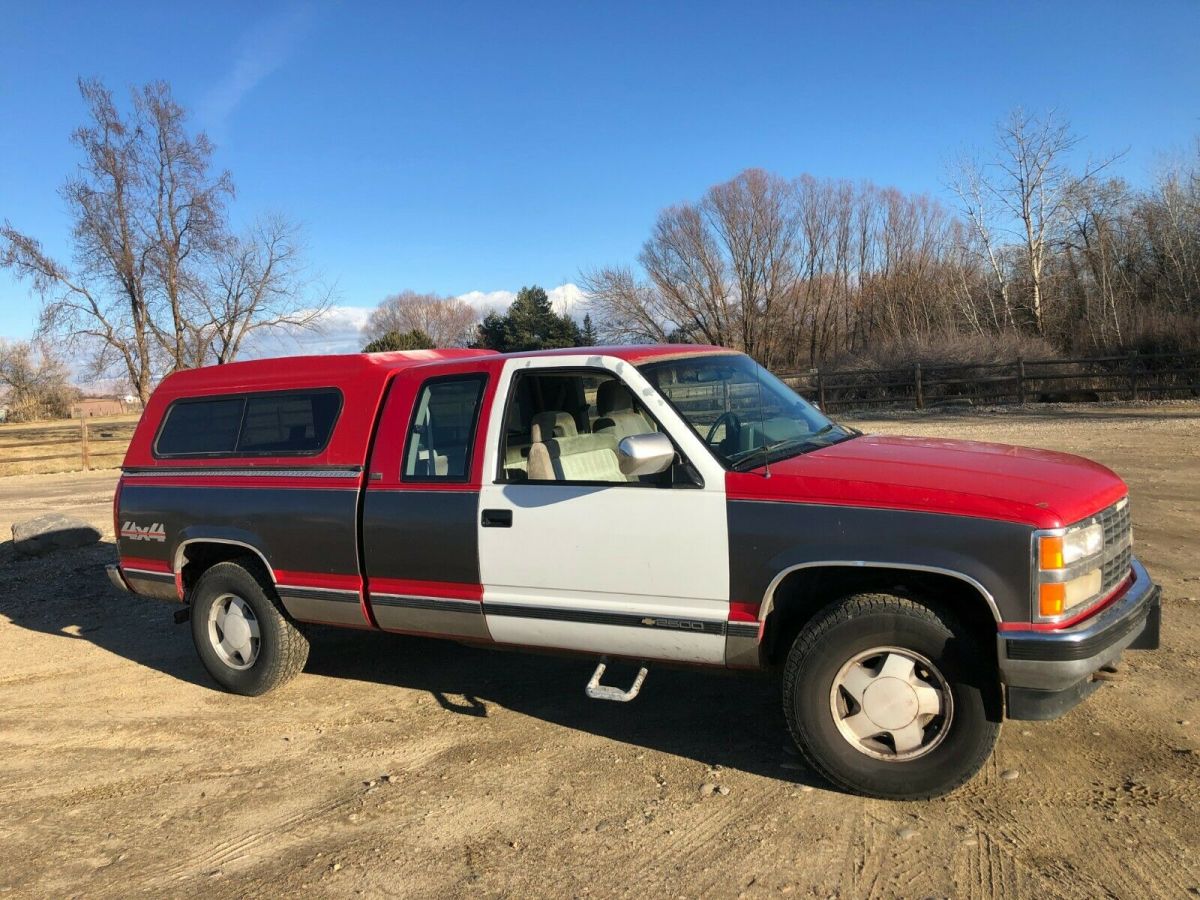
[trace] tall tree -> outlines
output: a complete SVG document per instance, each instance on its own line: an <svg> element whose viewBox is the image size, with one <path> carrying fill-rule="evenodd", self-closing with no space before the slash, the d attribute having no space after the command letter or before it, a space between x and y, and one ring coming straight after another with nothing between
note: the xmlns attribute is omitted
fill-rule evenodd
<svg viewBox="0 0 1200 900"><path fill-rule="evenodd" d="M466 347L474 340L479 315L471 305L457 298L418 293L407 290L384 299L372 313L364 329L364 337L371 339L379 338L390 332L403 332L418 330L428 335L435 347Z"/></svg>
<svg viewBox="0 0 1200 900"><path fill-rule="evenodd" d="M570 317L556 313L544 289L536 285L522 288L505 314L490 313L479 326L478 339L480 346L505 352L535 350L579 346L581 339L580 329Z"/></svg>
<svg viewBox="0 0 1200 900"><path fill-rule="evenodd" d="M314 327L330 297L307 295L311 283L300 276L294 225L266 225L236 239L229 232L225 208L234 191L229 173L212 171L213 146L204 134L188 131L186 111L174 100L166 83L154 82L133 91L128 114L119 109L110 90L97 80L81 80L79 85L89 120L71 137L84 159L60 191L73 221L73 265L62 264L45 253L40 242L6 222L0 228L0 265L29 280L43 301L41 334L84 344L80 352L91 352L96 375L115 367L145 402L157 377L180 368L233 359L247 333L261 327Z"/></svg>
<svg viewBox="0 0 1200 900"><path fill-rule="evenodd" d="M596 346L598 343L598 335L590 313L585 313L580 332L580 346Z"/></svg>

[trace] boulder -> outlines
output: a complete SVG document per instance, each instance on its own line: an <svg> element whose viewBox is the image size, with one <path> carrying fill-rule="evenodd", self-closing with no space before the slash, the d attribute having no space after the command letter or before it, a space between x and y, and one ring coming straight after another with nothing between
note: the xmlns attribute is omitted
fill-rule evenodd
<svg viewBox="0 0 1200 900"><path fill-rule="evenodd" d="M101 532L86 521L60 514L52 513L21 522L12 525L13 547L19 555L36 556L60 550L87 546L100 541Z"/></svg>

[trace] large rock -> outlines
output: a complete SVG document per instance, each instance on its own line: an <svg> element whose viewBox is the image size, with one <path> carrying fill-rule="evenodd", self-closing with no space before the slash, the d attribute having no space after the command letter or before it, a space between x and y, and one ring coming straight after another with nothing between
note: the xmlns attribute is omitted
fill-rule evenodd
<svg viewBox="0 0 1200 900"><path fill-rule="evenodd" d="M14 548L17 553L28 556L35 556L60 550L87 546L98 542L101 537L100 531L86 521L71 517L52 513L12 525Z"/></svg>

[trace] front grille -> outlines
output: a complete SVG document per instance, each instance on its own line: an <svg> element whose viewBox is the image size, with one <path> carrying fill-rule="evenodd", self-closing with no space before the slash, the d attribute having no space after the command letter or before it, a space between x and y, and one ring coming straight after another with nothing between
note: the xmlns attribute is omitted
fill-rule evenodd
<svg viewBox="0 0 1200 900"><path fill-rule="evenodd" d="M1096 520L1102 525L1104 534L1104 545L1107 547L1127 538L1131 529L1131 520L1128 499L1124 499L1107 508L1096 516Z"/></svg>
<svg viewBox="0 0 1200 900"><path fill-rule="evenodd" d="M1123 581L1130 571L1132 559L1132 548L1127 544L1118 554L1103 565L1102 570L1102 586L1101 593L1105 595Z"/></svg>

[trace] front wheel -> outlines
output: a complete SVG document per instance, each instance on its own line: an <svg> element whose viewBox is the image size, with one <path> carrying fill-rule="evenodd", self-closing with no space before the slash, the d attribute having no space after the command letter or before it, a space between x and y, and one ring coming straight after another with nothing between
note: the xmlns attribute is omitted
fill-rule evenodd
<svg viewBox="0 0 1200 900"><path fill-rule="evenodd" d="M269 581L252 562L238 562L220 562L203 573L193 590L191 616L192 636L199 655L206 669L220 685L231 692L251 696L260 695L288 681L301 671L307 659L309 644L304 634L284 613Z"/></svg>
<svg viewBox="0 0 1200 900"><path fill-rule="evenodd" d="M860 594L844 599L821 612L801 630L790 649L784 674L784 711L793 739L809 764L835 785L858 794L888 799L922 799L945 794L969 780L988 758L999 734L998 683L974 637L947 613L892 594Z"/></svg>

